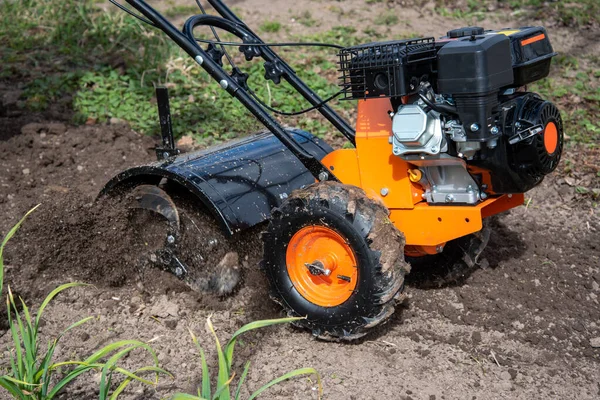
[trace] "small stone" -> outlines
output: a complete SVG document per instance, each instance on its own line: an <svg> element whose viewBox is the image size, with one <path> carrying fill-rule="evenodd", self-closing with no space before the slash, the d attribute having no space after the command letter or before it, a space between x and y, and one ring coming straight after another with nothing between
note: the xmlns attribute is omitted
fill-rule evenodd
<svg viewBox="0 0 600 400"><path fill-rule="evenodd" d="M333 380L332 378L332 383L338 385L342 383L342 380L339 378L334 378Z"/></svg>
<svg viewBox="0 0 600 400"><path fill-rule="evenodd" d="M51 123L47 124L46 128L47 128L49 133L52 134L56 135L60 135L66 132L67 128L66 128L65 124L56 122L55 123Z"/></svg>
<svg viewBox="0 0 600 400"><path fill-rule="evenodd" d="M473 332L471 336L473 342L476 343L480 343L482 341L482 337L481 332Z"/></svg>
<svg viewBox="0 0 600 400"><path fill-rule="evenodd" d="M22 170L22 173L25 175L29 175L30 173L30 169L26 168Z"/></svg>
<svg viewBox="0 0 600 400"><path fill-rule="evenodd" d="M517 370L513 369L509 369L508 372L510 375L511 379L516 379L518 372Z"/></svg>
<svg viewBox="0 0 600 400"><path fill-rule="evenodd" d="M183 136L176 142L176 146L182 148L193 148L195 143L193 138L194 137L190 136L185 135L187 136Z"/></svg>
<svg viewBox="0 0 600 400"><path fill-rule="evenodd" d="M505 381L507 381L511 380L511 375L508 371L504 371L500 374L500 378Z"/></svg>
<svg viewBox="0 0 600 400"><path fill-rule="evenodd" d="M118 303L117 301L111 299L106 301L105 301L103 305L107 310L111 311L115 309L117 307Z"/></svg>
<svg viewBox="0 0 600 400"><path fill-rule="evenodd" d="M166 295L162 295L154 305L152 306L150 311L151 315L163 318L170 317L168 316L177 317L179 310L179 306L176 304L168 300Z"/></svg>
<svg viewBox="0 0 600 400"><path fill-rule="evenodd" d="M109 123L112 125L117 125L126 124L126 121L122 119L114 117L112 117L111 119L110 117Z"/></svg>
<svg viewBox="0 0 600 400"><path fill-rule="evenodd" d="M90 336L87 332L84 332L80 334L80 337L81 341L85 342L85 341L89 340Z"/></svg>
<svg viewBox="0 0 600 400"><path fill-rule="evenodd" d="M177 327L177 325L178 321L175 319L167 319L164 323L164 324L168 329L173 330Z"/></svg>
<svg viewBox="0 0 600 400"><path fill-rule="evenodd" d="M591 288L592 286L592 290L597 291L599 291L600 289L600 284L595 281L592 281Z"/></svg>
<svg viewBox="0 0 600 400"><path fill-rule="evenodd" d="M83 169L83 166L79 165L77 167L77 171L79 171L79 172L83 171L84 167Z"/></svg>
<svg viewBox="0 0 600 400"><path fill-rule="evenodd" d="M514 328L518 330L522 330L525 326L524 324L519 321L514 321L512 324L513 328Z"/></svg>
<svg viewBox="0 0 600 400"><path fill-rule="evenodd" d="M239 258L238 253L234 252L228 252L219 263L217 267L237 267L237 266L239 262Z"/></svg>
<svg viewBox="0 0 600 400"><path fill-rule="evenodd" d="M600 337L596 337L591 339L590 338L590 343L591 347L596 348L600 348Z"/></svg>

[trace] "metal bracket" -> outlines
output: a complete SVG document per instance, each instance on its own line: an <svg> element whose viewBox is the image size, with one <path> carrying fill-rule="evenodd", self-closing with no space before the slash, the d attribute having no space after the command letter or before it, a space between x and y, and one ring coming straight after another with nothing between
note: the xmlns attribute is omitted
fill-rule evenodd
<svg viewBox="0 0 600 400"><path fill-rule="evenodd" d="M542 125L536 125L527 129L517 132L516 134L509 138L508 143L512 145L530 138L543 131L543 129L544 129Z"/></svg>
<svg viewBox="0 0 600 400"><path fill-rule="evenodd" d="M180 150L176 148L173 134L169 102L168 89L165 87L156 87L156 93L159 117L162 139L162 147L155 148L156 156L159 161L167 159L172 156L180 154Z"/></svg>

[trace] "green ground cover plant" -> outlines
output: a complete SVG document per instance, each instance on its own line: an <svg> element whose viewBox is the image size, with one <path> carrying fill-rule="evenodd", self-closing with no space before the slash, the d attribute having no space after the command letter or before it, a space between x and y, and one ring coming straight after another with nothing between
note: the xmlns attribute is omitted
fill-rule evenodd
<svg viewBox="0 0 600 400"><path fill-rule="evenodd" d="M154 85L166 85L170 90L175 137L187 135L207 144L245 135L263 128L245 109L227 95L185 54L169 41L163 33L145 25L113 7L104 12L93 0L15 0L0 2L0 49L4 62L0 80L25 82L20 106L35 111L43 111L57 104L69 110L75 123L103 123L113 118L127 120L135 130L149 134L159 134L154 89ZM551 76L530 86L561 107L565 121L566 133L572 143L595 145L599 137L600 60L596 57L582 57L560 56L554 60ZM459 19L456 24L475 22L479 16L491 17L508 9L527 18L552 19L574 28L598 25L600 2L593 0L576 0L572 2L545 2L541 0L473 1L437 0L438 12ZM323 99L338 91L335 53L330 49L293 47L276 49L302 77ZM293 112L310 106L286 83L277 85L263 79L264 66L257 60L247 64L233 46L230 51L239 67L250 74L249 85L266 103L285 112ZM315 32L307 27L305 35L289 36L288 40L325 42L347 46L386 38L379 30L398 22L395 13L385 13L377 16L377 23L358 29L342 25ZM334 131L325 120L314 112L300 116L281 119L285 124L298 126L321 137ZM264 33L285 32L285 22L270 20L255 28ZM183 16L196 12L191 1L190 5L170 7L169 15ZM333 104L345 117L352 118L354 103L345 100ZM211 37L208 30L197 33L206 38ZM225 34L222 39L237 40Z"/></svg>
<svg viewBox="0 0 600 400"><path fill-rule="evenodd" d="M243 326L234 333L224 347L222 347L209 316L207 320L207 327L214 337L218 361L218 369L215 389L212 390L210 374L204 351L200 345L194 333L190 331L193 342L197 346L200 356L202 376L201 384L196 395L181 393L174 395L173 400L240 400L243 387L250 368L250 360L245 363L243 371L238 380L237 385L233 385L235 374L232 368L235 345L241 335L253 330L278 324L288 323L303 318L286 318L255 321ZM313 368L308 367L294 370L284 374L263 385L249 396L247 400L252 400L274 385L289 379L301 376L316 376L318 395L320 399L322 392L321 379L319 373Z"/></svg>

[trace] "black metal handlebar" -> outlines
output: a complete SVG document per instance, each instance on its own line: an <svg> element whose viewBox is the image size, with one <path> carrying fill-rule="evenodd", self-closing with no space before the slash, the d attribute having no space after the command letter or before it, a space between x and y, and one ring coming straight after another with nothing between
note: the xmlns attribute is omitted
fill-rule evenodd
<svg viewBox="0 0 600 400"><path fill-rule="evenodd" d="M164 32L180 47L185 51L214 79L219 82L220 86L241 103L294 154L313 175L320 180L337 180L336 176L299 145L294 140L278 122L234 79L193 39L193 28L198 25L208 25L223 29L247 41L263 42L252 32L219 0L208 0L223 17L204 15L193 16L187 21L183 32L174 27L166 18L143 0L125 0L133 7L150 20L153 24ZM294 74L292 69L268 47L261 47L260 55L267 61L277 61L284 72L283 76L302 95L313 105L323 102L311 89ZM318 110L354 144L354 130L334 111L325 105Z"/></svg>
<svg viewBox="0 0 600 400"><path fill-rule="evenodd" d="M312 106L316 106L322 103L322 99L307 86L302 80L298 78L293 69L283 60L269 47L263 47L263 58L268 61L280 60L282 68L284 72L283 78L309 102ZM328 105L324 104L318 108L318 111L333 125L355 146L355 131L349 123L338 114ZM220 0L207 0L210 5L224 18L238 24L242 25L257 39L259 43L264 43L258 36Z"/></svg>

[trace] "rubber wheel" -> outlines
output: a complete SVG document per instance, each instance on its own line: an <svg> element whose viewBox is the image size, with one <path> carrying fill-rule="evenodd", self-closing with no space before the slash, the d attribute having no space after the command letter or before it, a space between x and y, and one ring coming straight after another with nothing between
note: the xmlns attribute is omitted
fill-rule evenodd
<svg viewBox="0 0 600 400"><path fill-rule="evenodd" d="M364 336L369 330L385 321L392 315L397 301L402 298L405 274L409 272L409 265L405 262L403 252L405 242L404 235L398 231L388 218L389 212L383 204L368 198L362 190L357 187L330 182L324 182L296 191L278 208L274 210L267 231L263 234L264 248L263 266L270 281L272 298L284 307L289 316L306 316L295 325L310 329L316 337L331 340L352 340Z"/></svg>

